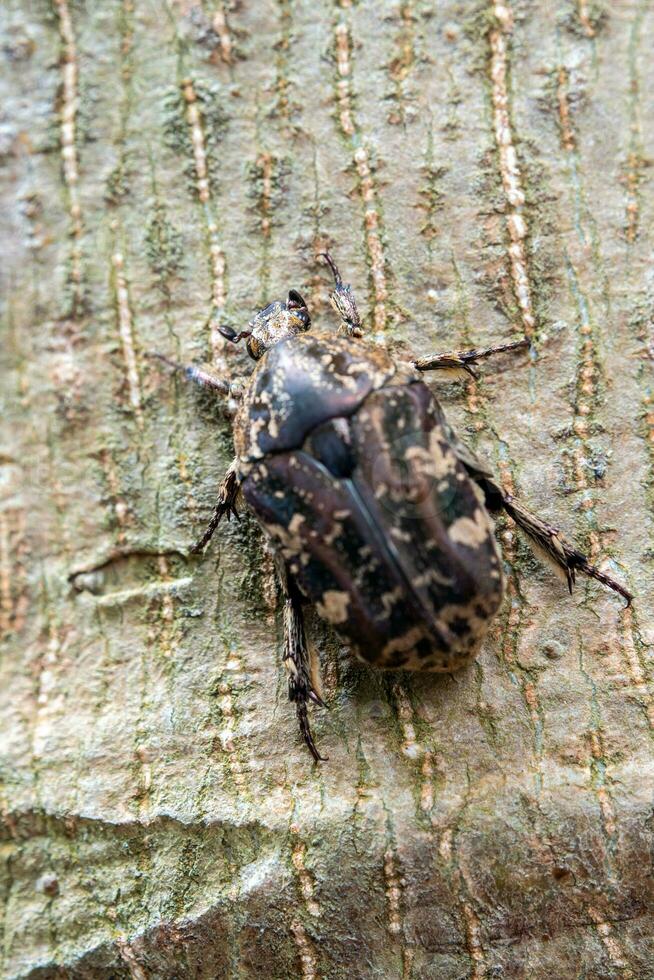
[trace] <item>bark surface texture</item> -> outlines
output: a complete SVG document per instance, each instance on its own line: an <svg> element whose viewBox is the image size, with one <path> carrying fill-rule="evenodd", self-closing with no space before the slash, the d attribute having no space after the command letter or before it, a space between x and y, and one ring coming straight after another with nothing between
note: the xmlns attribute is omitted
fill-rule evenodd
<svg viewBox="0 0 654 980"><path fill-rule="evenodd" d="M654 5L646 0L439 1L305 0L4 0L1 6L0 195L3 279L0 480L1 899L3 976L38 978L404 978L654 978L652 903L652 521L654 410L652 398L654 79ZM594 584L580 583L572 599L505 521L498 528L508 568L507 597L476 665L453 677L383 676L356 663L315 615L308 631L322 658L328 712L313 712L315 736L330 762L315 767L299 739L281 668L280 603L254 521L225 524L205 558L185 557L211 512L220 478L231 458L230 423L217 400L171 377L146 351L246 373L245 353L226 349L216 324L242 329L254 310L292 286L305 294L316 322L336 325L326 300L330 281L317 254L330 247L356 292L370 331L422 354L530 335L535 353L484 364L479 382L439 386L450 420L524 502L562 528L637 595L633 609Z"/></svg>

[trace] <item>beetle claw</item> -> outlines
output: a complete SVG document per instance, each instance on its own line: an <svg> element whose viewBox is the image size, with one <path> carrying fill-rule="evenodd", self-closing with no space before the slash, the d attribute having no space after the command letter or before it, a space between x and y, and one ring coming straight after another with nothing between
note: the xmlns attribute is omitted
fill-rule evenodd
<svg viewBox="0 0 654 980"><path fill-rule="evenodd" d="M315 744L310 728L306 706L306 701L299 699L296 702L296 708L299 725L303 738L313 757L315 762L328 761L328 758L321 756Z"/></svg>
<svg viewBox="0 0 654 980"><path fill-rule="evenodd" d="M308 694L308 698L315 704L320 707L326 709L328 707L321 697L312 689Z"/></svg>

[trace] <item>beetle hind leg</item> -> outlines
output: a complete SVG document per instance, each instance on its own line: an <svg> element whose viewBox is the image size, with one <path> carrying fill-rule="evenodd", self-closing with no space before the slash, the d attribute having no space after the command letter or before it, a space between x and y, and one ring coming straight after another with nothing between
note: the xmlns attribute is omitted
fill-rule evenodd
<svg viewBox="0 0 654 980"><path fill-rule="evenodd" d="M565 579L571 594L578 572L592 578L621 595L630 606L633 595L623 586L591 563L585 554L574 546L561 531L530 511L512 495L503 491L492 471L457 435L444 418L441 419L449 443L470 477L477 483L483 494L487 509L492 513L503 511L509 515L526 535L535 553Z"/></svg>
<svg viewBox="0 0 654 980"><path fill-rule="evenodd" d="M283 659L288 679L289 700L295 703L298 722L303 739L316 762L327 761L326 757L321 756L315 744L311 731L307 709L309 700L320 707L327 707L318 692L317 664L312 663L312 658L307 645L302 610L301 599L296 586L289 578L286 570L278 559L277 563L278 573L285 600L283 621L284 629L284 655Z"/></svg>
<svg viewBox="0 0 654 980"><path fill-rule="evenodd" d="M298 722L302 736L315 761L328 761L318 751L313 738L309 722L307 707L309 700L321 707L326 706L316 690L312 678L311 661L306 641L301 605L297 597L290 595L285 599L284 614L284 663L288 677L289 700L295 703Z"/></svg>
<svg viewBox="0 0 654 980"><path fill-rule="evenodd" d="M564 575L571 595L575 583L576 571L596 580L624 597L629 606L634 598L625 587L590 563L587 557L566 539L560 531L532 513L511 495L502 493L502 506L505 511L525 533L537 554L551 564Z"/></svg>

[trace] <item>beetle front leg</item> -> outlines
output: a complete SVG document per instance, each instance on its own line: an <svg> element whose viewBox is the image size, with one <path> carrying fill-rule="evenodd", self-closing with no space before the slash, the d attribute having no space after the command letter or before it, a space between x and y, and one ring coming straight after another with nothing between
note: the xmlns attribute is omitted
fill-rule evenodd
<svg viewBox="0 0 654 980"><path fill-rule="evenodd" d="M529 341L526 337L522 339L485 348L475 348L468 350L454 351L432 354L412 361L415 368L422 372L434 370L439 370L450 376L461 377L467 374L474 378L478 377L470 365L490 356L508 351L523 349L529 346Z"/></svg>
<svg viewBox="0 0 654 980"><path fill-rule="evenodd" d="M235 459L226 472L219 490L218 502L210 521L203 535L191 549L191 554L196 554L202 551L213 535L225 513L230 520L232 513L238 521L239 517L235 504L239 491L239 482L237 470L237 460Z"/></svg>
<svg viewBox="0 0 654 980"><path fill-rule="evenodd" d="M330 267L335 280L335 287L330 296L331 304L341 320L341 330L347 337L361 337L363 333L360 316L350 284L344 283L337 266L329 252L322 253L322 255Z"/></svg>
<svg viewBox="0 0 654 980"><path fill-rule="evenodd" d="M312 663L312 658L307 647L301 598L296 585L289 577L287 570L280 558L275 561L284 598L284 613L283 617L284 633L284 665L287 671L288 681L289 700L295 703L299 727L303 738L315 761L327 761L326 757L322 757L317 750L310 728L307 708L309 700L321 707L327 707L317 691L318 681L316 675L317 664Z"/></svg>

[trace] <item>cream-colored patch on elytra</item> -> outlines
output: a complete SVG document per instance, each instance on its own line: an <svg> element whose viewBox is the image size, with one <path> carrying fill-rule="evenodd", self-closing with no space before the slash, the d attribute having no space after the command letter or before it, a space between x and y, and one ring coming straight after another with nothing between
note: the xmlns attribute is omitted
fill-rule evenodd
<svg viewBox="0 0 654 980"><path fill-rule="evenodd" d="M440 429L435 429L430 432L429 447L431 455L437 468L436 476L440 478L449 473L457 471L457 459L454 453L447 443L442 437L442 433Z"/></svg>
<svg viewBox="0 0 654 980"><path fill-rule="evenodd" d="M319 615L331 623L338 624L345 622L348 616L348 608L350 601L350 597L347 592L335 590L327 590L323 593L321 602L316 602L316 609Z"/></svg>
<svg viewBox="0 0 654 980"><path fill-rule="evenodd" d="M440 479L450 473L454 473L457 468L457 461L454 454L440 439L436 430L430 432L429 449L419 446L414 446L407 449L405 456L406 460L414 464L419 475Z"/></svg>
<svg viewBox="0 0 654 980"><path fill-rule="evenodd" d="M491 601L487 601L484 597L477 597L472 603L444 606L439 610L438 621L449 630L453 622L464 619L468 625L468 631L465 637L457 637L456 655L465 655L472 647L476 647L487 631L491 619L501 598L501 594L499 592L496 597L491 597ZM478 611L487 608L487 615L479 616Z"/></svg>
<svg viewBox="0 0 654 980"><path fill-rule="evenodd" d="M388 616L392 610L393 607L402 596L403 589L399 586L398 586L390 592L386 592L381 595L381 602L385 612L385 615Z"/></svg>
<svg viewBox="0 0 654 980"><path fill-rule="evenodd" d="M388 484L382 482L377 485L377 487L375 490L375 498L380 499L387 495L389 489Z"/></svg>
<svg viewBox="0 0 654 980"><path fill-rule="evenodd" d="M424 588L432 585L451 586L453 581L451 577L445 576L432 567L413 577L411 581L412 586L416 589Z"/></svg>
<svg viewBox="0 0 654 980"><path fill-rule="evenodd" d="M327 533L324 534L324 543L329 546L330 546L341 536L343 527L341 523L335 520L331 530Z"/></svg>
<svg viewBox="0 0 654 980"><path fill-rule="evenodd" d="M449 538L456 543L460 543L469 547L473 548L485 542L490 537L490 529L484 513L481 509L476 510L473 518L467 517L460 517L451 525L448 531Z"/></svg>
<svg viewBox="0 0 654 980"><path fill-rule="evenodd" d="M288 562L296 556L304 566L309 560L309 556L304 552L304 542L301 536L301 527L306 519L301 515L295 514L291 520L288 529L276 524L270 524L264 525L264 529L274 542L280 546L282 555Z"/></svg>
<svg viewBox="0 0 654 980"><path fill-rule="evenodd" d="M384 647L382 653L385 658L397 652L406 652L412 650L419 642L423 637L423 628L416 626L411 629L401 636L391 639Z"/></svg>
<svg viewBox="0 0 654 980"><path fill-rule="evenodd" d="M434 475L434 461L429 450L421 446L411 446L406 449L405 455L406 461L415 462L419 472Z"/></svg>
<svg viewBox="0 0 654 980"><path fill-rule="evenodd" d="M292 535L296 535L300 529L305 520L304 516L299 514L294 514L289 523L288 531Z"/></svg>

